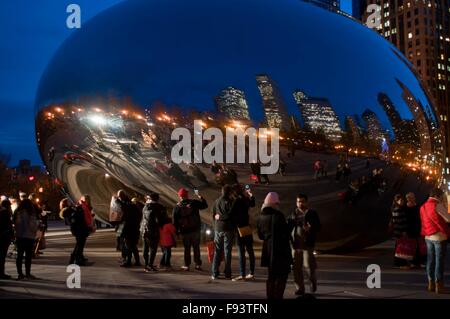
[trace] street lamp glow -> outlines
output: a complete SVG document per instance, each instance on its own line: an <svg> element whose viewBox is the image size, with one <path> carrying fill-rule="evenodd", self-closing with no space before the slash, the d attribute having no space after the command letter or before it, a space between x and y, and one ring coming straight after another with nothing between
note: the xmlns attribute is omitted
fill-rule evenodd
<svg viewBox="0 0 450 319"><path fill-rule="evenodd" d="M107 124L107 120L102 116L98 115L92 115L88 118L93 124L97 125L102 126Z"/></svg>

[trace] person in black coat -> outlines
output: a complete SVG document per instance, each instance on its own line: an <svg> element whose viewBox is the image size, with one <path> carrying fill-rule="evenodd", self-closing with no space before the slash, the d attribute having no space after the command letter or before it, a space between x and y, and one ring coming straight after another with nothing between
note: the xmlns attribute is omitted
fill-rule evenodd
<svg viewBox="0 0 450 319"><path fill-rule="evenodd" d="M76 243L74 248L70 257L69 264L76 264L80 266L85 265L86 260L83 253L87 238L89 235L89 229L85 221L83 209L79 206L70 205L69 200L65 198L61 200L59 205L60 209L60 218L64 219L66 225L70 226L71 233L76 238Z"/></svg>
<svg viewBox="0 0 450 319"><path fill-rule="evenodd" d="M420 207L417 203L414 193L411 192L406 194L406 207L405 207L407 223L407 233L409 238L415 239L417 243L416 250L416 254L413 259L412 264L416 267L420 267L420 265L425 263L426 259L426 255L421 256L420 251L420 241L424 241L421 237L421 228Z"/></svg>
<svg viewBox="0 0 450 319"><path fill-rule="evenodd" d="M271 192L266 197L262 207L262 211L258 219L257 226L259 238L264 241L263 243L261 259L261 267L268 267L268 278L266 282L266 291L268 299L282 299L284 294L285 289L288 276L291 270L291 266L293 262L290 244L290 239L288 225L283 213L278 210L279 200L277 193Z"/></svg>
<svg viewBox="0 0 450 319"><path fill-rule="evenodd" d="M142 216L142 211L140 211L136 205L131 202L127 194L122 190L118 192L118 197L120 201L123 208L123 215L122 224L121 235L123 239L123 250L122 255L124 259L123 263L119 266L124 267L131 267L131 263L132 257L134 254L135 262L135 266L140 266L139 252L137 247L139 239L140 233L140 227Z"/></svg>
<svg viewBox="0 0 450 319"><path fill-rule="evenodd" d="M232 280L236 281L254 278L255 268L255 256L253 246L253 233L245 234L238 230L243 230L246 228L251 230L250 226L249 209L255 206L255 199L249 187L244 191L240 185L236 184L234 187L235 199L232 208L232 215L235 221L235 224L237 228L237 243L239 254L240 275ZM245 250L249 254L250 272L246 277L246 265Z"/></svg>
<svg viewBox="0 0 450 319"><path fill-rule="evenodd" d="M231 185L226 185L222 187L222 195L216 200L212 209L214 231L214 237L215 251L212 266L212 280L216 279L219 275L219 264L222 250L224 251L225 267L224 273L226 279L231 279L231 266L232 248L235 232L235 226L232 214L232 208L233 202Z"/></svg>
<svg viewBox="0 0 450 319"><path fill-rule="evenodd" d="M394 254L397 247L398 240L402 238L408 238L408 226L406 213L405 200L401 194L396 194L394 198L391 210L391 222L393 229L393 236L397 239L394 251ZM410 267L409 263L405 259L394 257L394 266L406 269Z"/></svg>
<svg viewBox="0 0 450 319"><path fill-rule="evenodd" d="M198 200L194 199L189 199L188 191L182 187L178 192L179 201L173 210L173 223L176 229L178 235L180 233L183 239L184 251L184 265L180 268L185 271L188 271L191 263L191 247L193 248L194 254L195 269L201 270L201 265L202 263L200 251L201 227L201 220L199 211L208 208L207 201L199 194L197 194Z"/></svg>
<svg viewBox="0 0 450 319"><path fill-rule="evenodd" d="M10 200L6 199L1 202L0 207L0 279L11 279L11 276L5 273L5 265L8 249L14 236L14 229L12 221L12 213Z"/></svg>
<svg viewBox="0 0 450 319"><path fill-rule="evenodd" d="M154 264L160 238L160 228L163 226L164 222L167 218L167 211L165 207L159 203L159 194L155 193L151 193L148 198L148 200L143 209L143 216L141 226L141 231L144 241L144 251L145 271L158 271Z"/></svg>

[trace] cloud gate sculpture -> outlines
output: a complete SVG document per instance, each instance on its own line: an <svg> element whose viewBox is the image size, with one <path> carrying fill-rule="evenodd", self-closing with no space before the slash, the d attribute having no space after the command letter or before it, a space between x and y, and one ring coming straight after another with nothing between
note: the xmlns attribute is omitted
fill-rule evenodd
<svg viewBox="0 0 450 319"><path fill-rule="evenodd" d="M93 198L93 206L99 218L107 220L111 195L119 189L125 189L133 196L142 197L152 191L159 192L166 205L173 206L177 201L177 190L182 187L199 189L211 206L224 183L250 184L260 206L267 191L280 193L282 212L289 213L294 209L296 193L308 193L312 205L321 215L323 229L318 239L318 249L325 250L361 248L385 239L390 207L394 194L413 191L420 201L425 199L430 187L441 182L444 143L438 117L413 68L397 49L376 33L348 17L299 0L247 0L244 7L241 0L161 0L131 1L121 3L101 13L72 34L57 51L42 77L36 99L36 136L40 152L47 169L63 190L73 198L89 193ZM280 172L258 179L258 166L248 154L244 154L247 163L229 163L221 171L204 162L195 164L194 151L188 156L194 160L179 163L172 158L172 149L179 141L170 139L174 128L185 128L192 133L192 147L205 151L209 142L204 135L209 127L225 133L226 128L256 128L246 135L271 140L270 134L257 128L279 128L279 152L268 158L280 158ZM209 211L203 211L203 221L209 225L212 219ZM246 142L244 149L231 148L238 153L249 151L251 143ZM251 213L253 223L259 212L258 206ZM201 130L194 132L194 120Z"/></svg>

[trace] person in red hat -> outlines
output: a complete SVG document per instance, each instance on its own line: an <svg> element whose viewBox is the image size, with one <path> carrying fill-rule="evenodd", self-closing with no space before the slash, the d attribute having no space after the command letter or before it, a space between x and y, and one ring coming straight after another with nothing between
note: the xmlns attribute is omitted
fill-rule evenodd
<svg viewBox="0 0 450 319"><path fill-rule="evenodd" d="M178 190L179 201L173 211L173 223L176 229L177 234L181 234L183 240L184 250L184 264L180 269L187 271L190 269L191 259L191 248L193 246L195 267L196 270L201 270L202 261L200 254L201 222L200 213L199 211L208 208L207 202L200 194L196 192L197 199L189 199L189 192L184 187Z"/></svg>

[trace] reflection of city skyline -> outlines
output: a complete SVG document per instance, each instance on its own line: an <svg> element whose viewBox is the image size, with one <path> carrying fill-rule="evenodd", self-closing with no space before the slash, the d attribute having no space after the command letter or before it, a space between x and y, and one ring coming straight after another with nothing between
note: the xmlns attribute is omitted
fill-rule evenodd
<svg viewBox="0 0 450 319"><path fill-rule="evenodd" d="M384 92L377 93L377 101L389 123L391 128L386 128L378 113L372 108L367 108L360 114L352 114L346 113L338 115L334 106L327 97L310 97L308 93L301 90L294 90L290 98L296 103L300 116L287 111L285 104L285 99L275 80L266 74L255 75L256 82L260 95L260 103L258 107L264 111L265 117L265 123L260 123L259 127L280 128L281 132L286 132L302 130L315 133L323 133L328 140L335 142L340 141L344 133L352 135L354 142L359 141L361 136L365 135L371 140L380 143L384 138L391 144L408 144L416 150L420 149L423 155L434 152L432 138L437 136L437 125L434 121L432 115L412 94L405 84L397 79L397 83L402 90L402 99L410 112L412 119L403 118L389 95ZM209 114L212 118L218 115L230 120L243 121L246 125L251 123L253 119L251 115L249 104L247 100L245 90L231 84L218 92L213 98L216 108L216 112L198 112L198 117ZM161 110L169 109L163 103L158 101L146 109L146 113L156 109ZM120 100L109 97L103 104L123 104ZM182 106L176 106L171 109L177 114L182 114L186 109ZM124 103L133 104L131 99L124 98ZM185 121L184 125L191 125ZM173 126L178 123L169 123ZM142 116L147 117L147 113Z"/></svg>
<svg viewBox="0 0 450 319"><path fill-rule="evenodd" d="M248 128L252 120L245 92L242 88L230 84L210 97L216 102L216 111L212 113L180 106L168 107L158 100L146 109L134 104L130 98L121 100L108 97L102 102L96 99L84 98L77 102L67 102L62 105L51 105L39 111L37 121L37 138L39 147L52 171L58 172L57 162L53 161L54 153L62 154L64 161L80 160L86 165L106 167L107 176L122 176L122 171L116 171L112 162L126 163L130 157L136 160L125 165L146 171L149 179L157 181L160 176L171 170L170 155L173 146L176 142L171 139L172 129L184 127L191 131L195 120L201 121L202 129L219 128L223 132L227 128ZM282 146L297 145L307 151L345 152L349 155L364 156L375 156L398 163L415 171L426 170L426 179L437 177L440 170L439 159L442 153L440 137L436 124L429 117L427 111L402 82L396 81L403 92L402 98L411 113L412 119L403 118L389 95L383 92L376 93L378 109L367 108L360 114L337 114L335 107L327 97L313 97L303 90L293 90L291 97L296 103L301 115L301 122L286 110L284 98L275 80L268 75L262 74L256 76L256 83L261 95L260 108L264 110L268 126L282 128L280 142ZM177 179L159 186L161 191L167 193L169 188L176 187L176 182L184 182L184 175ZM393 139L379 118L385 114L391 126ZM125 176L126 185L140 185L136 178ZM340 121L344 121L344 129Z"/></svg>
<svg viewBox="0 0 450 319"><path fill-rule="evenodd" d="M397 83L402 91L401 97L410 113L410 119L402 117L391 97L385 91L375 94L378 108L366 107L361 114L338 113L330 100L326 97L311 97L308 92L297 89L293 90L291 98L297 106L298 115L288 111L285 98L275 80L266 74L259 74L254 77L260 96L259 108L263 110L265 115L265 123L259 123L258 127L279 128L284 137L303 134L317 140L330 142L337 146L344 144L348 148L363 150L377 155L383 144L389 144L394 158L399 159L403 156L397 154L408 153L408 158L427 160L427 157L433 161L442 154L439 132L433 118L405 85L397 79ZM245 89L231 83L210 97L216 106L216 110L212 112L190 109L183 105L168 106L160 101L155 101L142 113L142 107L134 104L131 98L115 98L110 96L103 101L87 98L80 99L76 105L91 105L95 101L96 105L102 105L111 110L109 122L120 128L123 117L133 114L132 118L146 121L148 127L137 130L134 134L133 143L138 139L142 139L146 145L152 145L152 148L167 151L172 143L170 138L171 130L177 127L193 128L193 120L198 119L203 120L204 128L217 127L223 129L227 127L250 127L253 121ZM117 134L104 131L99 138L106 141L119 139ZM88 119L100 125L104 124L100 116L95 114ZM122 109L126 104L136 110L128 113ZM163 130L155 131L158 122L164 123ZM383 125L383 117L388 119L390 126ZM74 105L68 101L66 106ZM130 144L122 139L121 143ZM95 106L91 111L97 112ZM117 119L113 114L120 115Z"/></svg>
<svg viewBox="0 0 450 319"><path fill-rule="evenodd" d="M331 141L339 141L343 132L353 131L354 136L356 129L360 134L367 134L370 139L381 142L384 137L389 143L402 144L408 144L417 149L421 149L422 154L428 154L432 153L431 132L437 129L437 125L434 121L432 114L428 114L429 110L425 110L421 102L417 100L403 83L397 79L396 80L403 92L402 99L407 106L412 115L412 119L404 119L387 93L381 91L377 96L377 101L388 121L389 127L385 127L381 119L372 108L366 108L362 114L345 114L340 118L327 97L310 97L301 90L294 90L292 95L299 109L301 121L293 114L287 112L284 100L275 81L268 74L259 74L256 78L262 102L260 106L264 112L265 120L264 124L271 128L276 127L284 131L300 129L313 132L323 132ZM252 120L249 110L249 105L246 99L244 90L233 86L223 89L215 99L217 110L227 118L233 120ZM360 122L360 117L364 120L364 124ZM303 126L297 124L302 122ZM351 124L347 122L351 119Z"/></svg>

